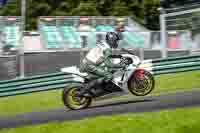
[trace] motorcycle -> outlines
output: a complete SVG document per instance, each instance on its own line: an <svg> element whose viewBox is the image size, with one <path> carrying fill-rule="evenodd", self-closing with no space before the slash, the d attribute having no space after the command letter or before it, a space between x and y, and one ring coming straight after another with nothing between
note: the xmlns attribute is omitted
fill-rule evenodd
<svg viewBox="0 0 200 133"><path fill-rule="evenodd" d="M136 56L131 52L125 49L121 49L126 52L126 54L122 54L122 58L120 59L113 59L114 63L125 63L127 64L125 68L121 69L113 70L112 74L113 72L114 77L111 81L102 83L92 87L91 90L92 97L88 97L80 96L80 90L85 88L83 88L84 84L88 83L90 80L87 73L82 73L80 72L78 67L74 66L65 68L62 68L61 71L68 75L70 75L73 77L71 80L70 84L67 84L65 89L63 90L62 97L63 102L65 106L73 110L83 109L86 108L91 105L91 104L94 99L101 98L108 96L111 99L111 95L126 94L130 93L136 96L145 96L152 92L155 86L155 82L154 77L151 72L145 69L140 67L142 63L142 61Z"/></svg>

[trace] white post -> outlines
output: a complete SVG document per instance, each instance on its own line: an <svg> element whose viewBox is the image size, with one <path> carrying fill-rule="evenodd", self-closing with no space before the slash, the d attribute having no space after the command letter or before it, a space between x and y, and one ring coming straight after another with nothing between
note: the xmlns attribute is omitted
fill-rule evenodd
<svg viewBox="0 0 200 133"><path fill-rule="evenodd" d="M167 56L167 37L166 26L166 22L165 17L166 19L165 11L162 9L160 9L160 14L161 12L160 19L160 24L161 28L160 26L161 32L161 43L163 47L162 52L162 58L166 58Z"/></svg>
<svg viewBox="0 0 200 133"><path fill-rule="evenodd" d="M87 38L88 40L87 36L88 38L88 34L83 32L81 32L81 43L80 56L80 66L82 64L82 60L83 60L85 54L85 50L83 49L85 49L87 44Z"/></svg>
<svg viewBox="0 0 200 133"><path fill-rule="evenodd" d="M142 60L144 60L144 48L139 48L139 53L141 61Z"/></svg>
<svg viewBox="0 0 200 133"><path fill-rule="evenodd" d="M19 65L20 69L20 76L22 79L25 75L24 68L25 70L24 63L24 51L23 36L23 32L25 31L26 17L26 0L22 0L21 3L21 10L22 24L22 32L21 43L19 53L19 57L20 55L19 62L20 62L19 64L20 66Z"/></svg>

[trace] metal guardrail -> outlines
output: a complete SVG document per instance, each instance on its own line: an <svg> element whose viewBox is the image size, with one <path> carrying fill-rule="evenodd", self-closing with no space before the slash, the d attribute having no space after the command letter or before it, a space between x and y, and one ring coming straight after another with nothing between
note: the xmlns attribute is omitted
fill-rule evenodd
<svg viewBox="0 0 200 133"><path fill-rule="evenodd" d="M22 79L18 79L3 81L0 82L0 97L12 96L17 95L30 93L37 92L46 91L48 90L61 89L66 86L66 84L74 82L71 80L73 79L72 75L67 75L63 73L52 73L54 74L43 75L31 77L26 78Z"/></svg>
<svg viewBox="0 0 200 133"><path fill-rule="evenodd" d="M179 69L174 69L168 70L158 71L154 72L154 75L159 75L166 74L175 73L186 72L191 71L200 70L200 66L196 66L198 67L183 68Z"/></svg>
<svg viewBox="0 0 200 133"><path fill-rule="evenodd" d="M175 57L171 57L163 59L157 59L151 61L154 63L158 63L165 62L178 61L183 61L189 59L195 59L200 58L200 55L195 55L191 56L187 56Z"/></svg>
<svg viewBox="0 0 200 133"><path fill-rule="evenodd" d="M21 79L16 79L10 80L0 81L0 97L3 97L12 96L31 93L52 90L61 89L65 87L67 83L68 84L75 83L72 81L73 77L72 75L66 75L65 73L59 72L60 73L55 73L44 75L34 76ZM148 60L144 62L141 66L141 68L144 68L151 71L154 75L158 75L172 73L182 72L189 71L200 70L200 55L195 55L197 56L187 56L171 58L163 59Z"/></svg>
<svg viewBox="0 0 200 133"><path fill-rule="evenodd" d="M142 63L142 67L143 67L148 70L152 72L154 75L158 75L171 73L175 73L189 71L200 70L200 55L195 55L193 56L188 56L176 57L164 59L158 59L145 61L143 65Z"/></svg>

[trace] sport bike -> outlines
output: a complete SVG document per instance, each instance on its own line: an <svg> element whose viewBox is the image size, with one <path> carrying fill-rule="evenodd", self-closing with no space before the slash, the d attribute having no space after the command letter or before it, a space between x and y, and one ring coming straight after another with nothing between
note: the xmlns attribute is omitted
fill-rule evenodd
<svg viewBox="0 0 200 133"><path fill-rule="evenodd" d="M63 72L68 76L70 77L70 82L66 86L64 90L63 89L62 99L64 103L65 106L71 109L76 110L86 108L91 104L93 100L96 100L104 98L111 98L114 96L118 96L122 94L128 94L129 92L134 95L139 96L143 96L147 95L152 92L153 88L154 90L155 82L154 77L151 72L141 67L142 61L130 51L129 51L125 49L121 49L126 52L125 54L121 54L123 58L117 59L113 59L114 64L115 63L125 63L126 67L114 70L112 70L113 76L114 78L110 81L106 81L101 84L96 85L92 87L90 92L92 95L92 97L88 97L80 96L80 89L84 89L84 85L90 81L92 79L89 78L87 73L82 73L80 72L78 67L75 66L63 68L60 70Z"/></svg>

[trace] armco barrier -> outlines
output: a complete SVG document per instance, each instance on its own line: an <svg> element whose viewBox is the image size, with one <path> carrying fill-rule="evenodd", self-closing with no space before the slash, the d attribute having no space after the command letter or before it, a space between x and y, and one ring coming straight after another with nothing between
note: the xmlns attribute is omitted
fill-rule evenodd
<svg viewBox="0 0 200 133"><path fill-rule="evenodd" d="M165 62L176 61L180 60L193 59L200 58L200 55L195 55L191 56L187 56L177 57L172 57L164 59L156 59L152 60L152 63Z"/></svg>
<svg viewBox="0 0 200 133"><path fill-rule="evenodd" d="M59 72L60 73L55 73L43 75L29 77L21 79L16 79L10 80L0 81L0 97L3 97L12 96L31 93L58 89L62 89L63 88L68 84L75 83L71 80L74 78L73 75L66 75L65 73ZM200 55L198 56L186 56L174 58L150 60L144 61L142 65L141 64L141 68L144 68L150 71L155 75L159 75L164 74L182 72L189 71L200 70Z"/></svg>
<svg viewBox="0 0 200 133"><path fill-rule="evenodd" d="M165 59L161 59L147 60L143 61L143 64L141 65L146 65L144 66L148 65L148 67L152 67L161 66L180 64L185 63L194 62L198 63L200 60L200 55L196 55L194 56L188 56L178 57L172 58L172 57Z"/></svg>
<svg viewBox="0 0 200 133"><path fill-rule="evenodd" d="M187 59L181 60L177 60L165 62L159 62L152 64L155 66L161 66L173 64L179 64L187 62L200 62L200 57L198 58Z"/></svg>
<svg viewBox="0 0 200 133"><path fill-rule="evenodd" d="M174 64L167 65L161 66L155 66L153 67L153 71L160 71L173 69L186 68L191 67L200 66L200 62L186 62L188 63Z"/></svg>
<svg viewBox="0 0 200 133"><path fill-rule="evenodd" d="M186 72L191 71L200 70L200 66L196 66L198 67L183 68L179 69L175 69L160 71L155 71L154 73L155 77L157 75L168 74L173 73Z"/></svg>
<svg viewBox="0 0 200 133"><path fill-rule="evenodd" d="M72 81L73 77L72 75L66 75L63 73L55 73L57 74L52 74L47 76L47 75L40 76L36 76L17 80L16 79L11 81L2 81L0 84L0 97L11 96L16 95L29 93L36 92L51 90L57 89L61 89L66 86L66 84L74 82ZM78 83L77 81L76 83Z"/></svg>

